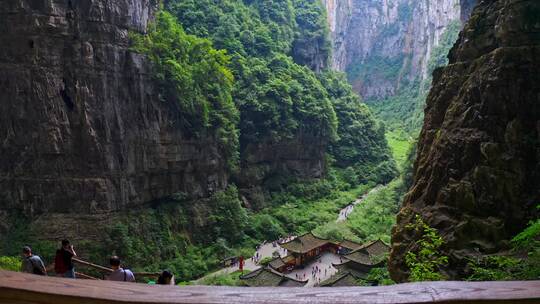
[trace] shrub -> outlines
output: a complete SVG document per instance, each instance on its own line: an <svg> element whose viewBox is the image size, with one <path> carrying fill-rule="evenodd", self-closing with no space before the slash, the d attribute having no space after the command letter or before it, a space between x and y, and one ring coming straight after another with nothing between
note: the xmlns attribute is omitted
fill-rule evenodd
<svg viewBox="0 0 540 304"><path fill-rule="evenodd" d="M468 263L471 268L472 274L466 280L475 281L482 281L505 280L510 280L513 278L512 271L519 263L519 260L515 258L504 256L488 256L477 261Z"/></svg>
<svg viewBox="0 0 540 304"><path fill-rule="evenodd" d="M229 274L222 274L210 275L200 280L198 284L202 285L223 286L241 286L243 285L239 277L242 275L249 273L249 271L239 272L241 271L236 271Z"/></svg>
<svg viewBox="0 0 540 304"><path fill-rule="evenodd" d="M275 258L271 257L267 257L260 260L258 264L262 266L266 266Z"/></svg>
<svg viewBox="0 0 540 304"><path fill-rule="evenodd" d="M4 270L13 271L20 271L21 267L21 258L16 257L4 256L0 256L0 269Z"/></svg>
<svg viewBox="0 0 540 304"><path fill-rule="evenodd" d="M445 266L448 262L448 257L441 254L439 249L443 244L443 238L438 234L437 230L427 225L418 214L414 223L408 225L407 228L415 230L415 232L420 234L420 238L416 243L419 247L414 251L409 251L406 256L406 264L410 271L409 280L413 282L420 281L434 281L443 280L444 276L440 272L440 267Z"/></svg>
<svg viewBox="0 0 540 304"><path fill-rule="evenodd" d="M388 285L392 285L396 283L391 279L387 268L386 267L382 267L380 268L375 268L371 269L366 278L359 281L359 285L366 286L373 286Z"/></svg>

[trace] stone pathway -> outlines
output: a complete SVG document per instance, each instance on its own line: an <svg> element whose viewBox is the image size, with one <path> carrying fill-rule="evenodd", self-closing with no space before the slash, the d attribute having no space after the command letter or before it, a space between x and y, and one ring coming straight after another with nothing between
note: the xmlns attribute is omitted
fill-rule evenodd
<svg viewBox="0 0 540 304"><path fill-rule="evenodd" d="M369 196L375 193L380 190L384 186L380 185L372 189L367 193L342 209L340 212L336 222L342 222L347 220L348 216L352 213L355 206L361 203Z"/></svg>
<svg viewBox="0 0 540 304"><path fill-rule="evenodd" d="M259 261L263 259L268 257L272 257L275 251L279 251L281 257L285 257L287 254L287 252L277 244L275 248L272 243L264 243L260 245L258 250L255 252L259 254ZM204 277L200 279L193 281L195 284L199 283L206 277L232 273L239 270L239 265L237 264L229 267L223 268ZM244 262L244 270L252 271L257 269L261 266L255 263L254 259L250 258L246 258ZM290 238L291 241L294 237Z"/></svg>
<svg viewBox="0 0 540 304"><path fill-rule="evenodd" d="M304 287L313 287L324 281L329 278L337 272L337 269L332 266L332 264L340 264L340 256L329 252L325 252L316 260L307 265L302 269L296 269L291 272L287 274L287 276L294 279L305 280L309 280ZM314 269L316 265L320 271L317 271L315 275L312 275Z"/></svg>

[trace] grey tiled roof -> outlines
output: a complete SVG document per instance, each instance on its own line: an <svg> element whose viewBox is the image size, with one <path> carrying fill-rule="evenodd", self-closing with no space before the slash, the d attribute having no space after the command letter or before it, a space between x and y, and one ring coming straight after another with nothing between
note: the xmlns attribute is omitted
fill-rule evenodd
<svg viewBox="0 0 540 304"><path fill-rule="evenodd" d="M307 233L298 237L286 243L281 244L280 246L286 249L290 252L297 253L306 253L314 249L322 246L330 242L328 240L322 239L315 236L311 233Z"/></svg>
<svg viewBox="0 0 540 304"><path fill-rule="evenodd" d="M293 287L299 287L303 286L308 282L304 281L301 281L290 278L268 267L263 267L265 268L260 268L240 277L240 278L247 286L254 287L265 287L263 286L272 287L284 286Z"/></svg>

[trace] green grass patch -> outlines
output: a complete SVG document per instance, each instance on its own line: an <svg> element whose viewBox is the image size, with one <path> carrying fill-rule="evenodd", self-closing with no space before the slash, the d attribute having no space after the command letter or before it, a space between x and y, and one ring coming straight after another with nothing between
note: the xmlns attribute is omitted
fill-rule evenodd
<svg viewBox="0 0 540 304"><path fill-rule="evenodd" d="M21 269L21 258L17 257L5 256L0 256L0 270L16 271L20 271Z"/></svg>
<svg viewBox="0 0 540 304"><path fill-rule="evenodd" d="M242 282L239 277L248 273L251 271L245 270L241 273L239 270L228 274L223 274L209 275L198 281L199 286L200 285L225 286L243 286Z"/></svg>
<svg viewBox="0 0 540 304"><path fill-rule="evenodd" d="M391 130L386 132L386 138L392 152L392 155L396 162L400 170L403 169L404 162L407 160L408 154L414 141L410 135L405 132L398 130Z"/></svg>
<svg viewBox="0 0 540 304"><path fill-rule="evenodd" d="M395 223L396 215L399 210L400 201L403 193L403 185L401 179L396 179L386 186L371 194L361 203L356 206L346 222L346 227L361 241L367 241L380 239L389 244L390 240L391 228Z"/></svg>

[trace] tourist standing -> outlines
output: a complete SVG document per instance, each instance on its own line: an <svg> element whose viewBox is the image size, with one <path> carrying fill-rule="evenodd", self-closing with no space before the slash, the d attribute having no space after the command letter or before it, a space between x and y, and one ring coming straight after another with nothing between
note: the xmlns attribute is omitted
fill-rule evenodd
<svg viewBox="0 0 540 304"><path fill-rule="evenodd" d="M24 272L39 275L46 275L46 269L43 262L39 256L33 254L31 249L29 246L25 246L22 250L23 258L21 266L21 271Z"/></svg>
<svg viewBox="0 0 540 304"><path fill-rule="evenodd" d="M68 240L63 240L61 244L61 248L57 250L55 260L55 271L58 276L69 278L76 278L75 271L72 258L77 256L73 246Z"/></svg>
<svg viewBox="0 0 540 304"><path fill-rule="evenodd" d="M113 270L113 272L105 279L112 281L134 282L135 282L135 277L132 271L128 269L125 269L121 267L121 261L119 257L117 256L112 256L110 259L110 265Z"/></svg>

